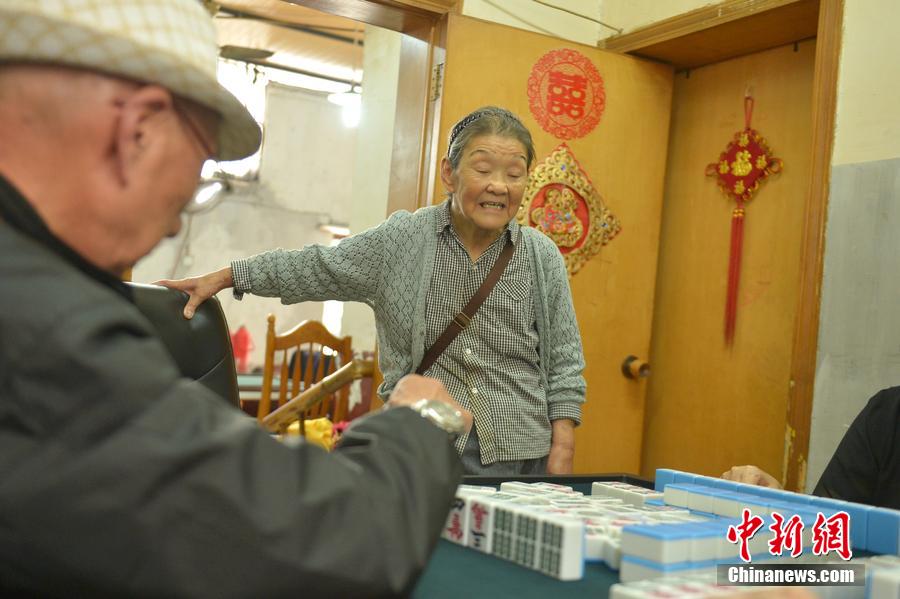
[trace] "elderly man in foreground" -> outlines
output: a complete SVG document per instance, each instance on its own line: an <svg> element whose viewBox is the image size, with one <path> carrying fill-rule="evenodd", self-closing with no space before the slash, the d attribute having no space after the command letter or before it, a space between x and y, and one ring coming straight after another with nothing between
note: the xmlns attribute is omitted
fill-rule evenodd
<svg viewBox="0 0 900 599"><path fill-rule="evenodd" d="M472 422L436 380L407 376L395 390L389 403L399 407L365 419L346 433L342 446L332 455L310 445L286 446L197 384L183 378L117 276L180 227L180 212L194 192L202 162L211 156L233 160L256 150L261 134L245 109L215 82L217 45L211 21L197 0L64 0L44 1L0 0L0 413L0 595L23 593L45 596L189 596L402 595L408 593L434 546L462 470L451 440ZM456 418L425 420L441 406Z"/></svg>

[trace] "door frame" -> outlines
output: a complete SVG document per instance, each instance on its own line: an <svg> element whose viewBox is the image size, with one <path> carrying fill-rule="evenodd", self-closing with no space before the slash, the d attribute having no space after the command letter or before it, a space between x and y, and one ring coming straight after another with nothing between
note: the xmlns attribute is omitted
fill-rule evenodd
<svg viewBox="0 0 900 599"><path fill-rule="evenodd" d="M430 31L441 17L448 12L459 12L461 0L284 0L290 3L334 15L346 18L413 36L428 42L431 38Z"/></svg>
<svg viewBox="0 0 900 599"><path fill-rule="evenodd" d="M285 0L291 3L398 32L417 39L404 38L401 44L399 69L403 76L398 83L387 212L386 216L397 210L403 209L411 211L431 203L431 195L436 175L431 158L437 150L437 129L440 119L440 102L436 101L440 93L440 65L444 62L447 14L460 12L462 0Z"/></svg>

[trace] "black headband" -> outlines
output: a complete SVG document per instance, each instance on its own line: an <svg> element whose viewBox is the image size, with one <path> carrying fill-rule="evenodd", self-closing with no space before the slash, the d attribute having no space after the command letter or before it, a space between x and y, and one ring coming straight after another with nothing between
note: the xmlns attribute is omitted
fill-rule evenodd
<svg viewBox="0 0 900 599"><path fill-rule="evenodd" d="M469 115L457 123L453 128L450 135L448 147L448 157L453 146L454 142L463 130L470 124L476 120L487 114L485 111L478 111Z"/></svg>

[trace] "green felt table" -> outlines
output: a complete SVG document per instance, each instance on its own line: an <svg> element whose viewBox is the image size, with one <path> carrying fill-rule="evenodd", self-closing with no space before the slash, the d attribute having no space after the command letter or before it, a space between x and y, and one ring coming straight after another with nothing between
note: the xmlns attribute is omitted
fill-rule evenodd
<svg viewBox="0 0 900 599"><path fill-rule="evenodd" d="M491 597L540 598L569 596L576 597L604 597L608 595L610 586L618 582L618 573L601 563L585 563L583 579L576 581L561 581L505 560L440 539L426 569L416 586L413 596L421 599L471 597ZM530 482L543 481L568 485L589 495L591 482L617 480L652 488L652 482L629 475L615 474L596 474L598 475L513 477L507 480L521 480ZM466 477L465 484L481 484L497 486L506 478Z"/></svg>
<svg viewBox="0 0 900 599"><path fill-rule="evenodd" d="M618 573L601 563L585 563L584 577L577 581L561 581L524 567L441 539L425 571L417 584L413 597L425 599L471 597L490 597L541 598L569 596L574 597L606 597L612 584L618 582Z"/></svg>

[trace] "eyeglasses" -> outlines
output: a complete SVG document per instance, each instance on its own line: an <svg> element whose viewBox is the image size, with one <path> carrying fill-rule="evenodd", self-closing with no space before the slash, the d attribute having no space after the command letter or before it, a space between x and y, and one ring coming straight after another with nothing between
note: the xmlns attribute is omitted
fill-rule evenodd
<svg viewBox="0 0 900 599"><path fill-rule="evenodd" d="M203 151L206 159L214 158L216 153L207 137L203 133L200 126L191 118L190 113L187 109L183 100L173 96L173 108L180 121L185 125L197 142ZM115 99L112 104L118 108L125 107L125 101L121 99Z"/></svg>
<svg viewBox="0 0 900 599"><path fill-rule="evenodd" d="M215 152L207 138L205 137L197 123L191 118L190 114L186 109L182 101L174 97L173 102L174 111L178 114L179 118L187 127L191 134L197 141L204 152L205 158L214 158Z"/></svg>

